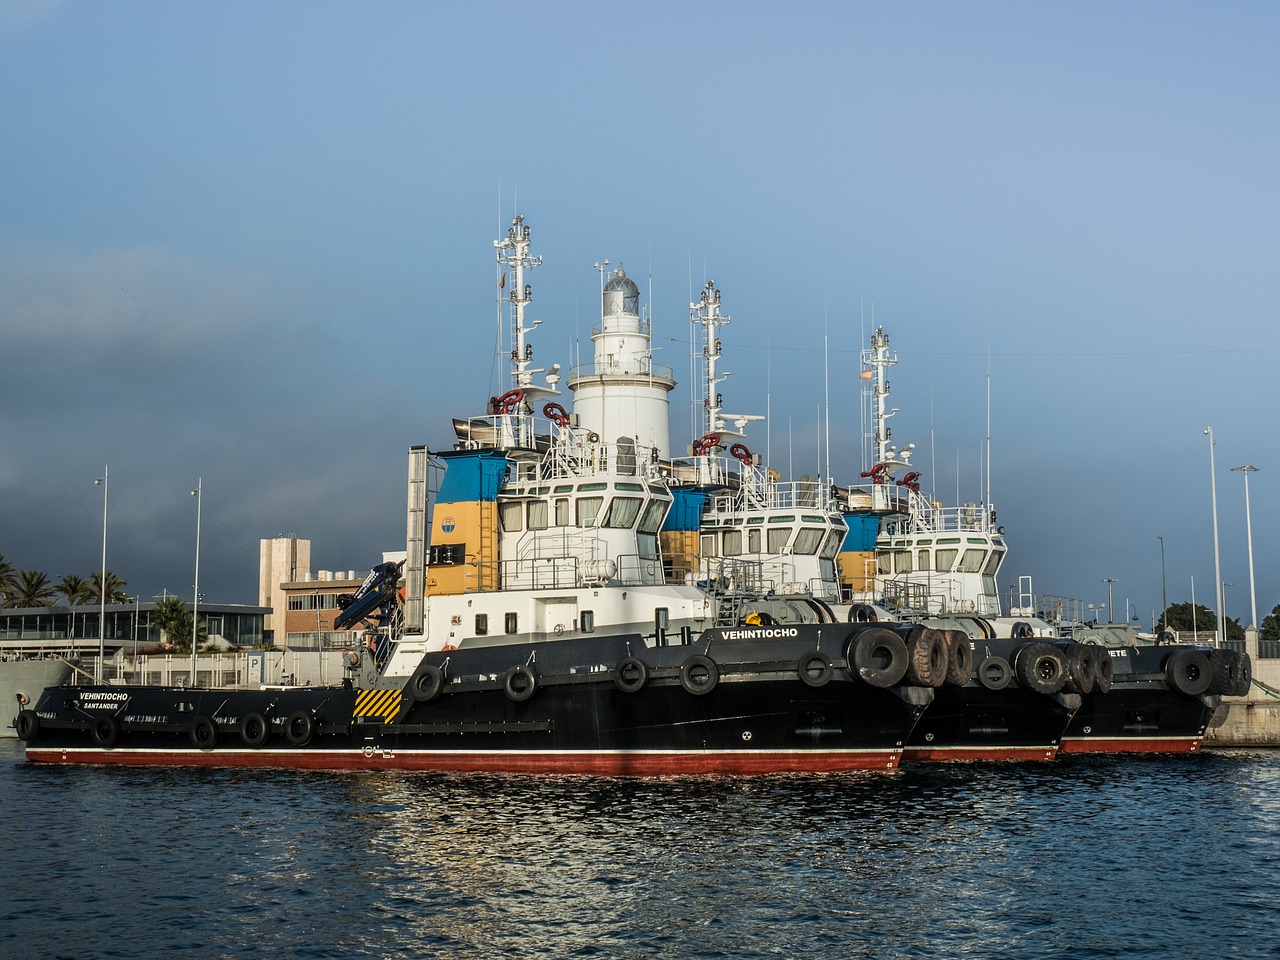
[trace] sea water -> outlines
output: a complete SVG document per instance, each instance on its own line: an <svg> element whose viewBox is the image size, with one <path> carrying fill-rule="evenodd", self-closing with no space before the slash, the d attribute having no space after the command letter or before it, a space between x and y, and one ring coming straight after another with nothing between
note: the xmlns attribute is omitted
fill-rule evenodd
<svg viewBox="0 0 1280 960"><path fill-rule="evenodd" d="M29 765L16 741L0 741L0 876L0 958L162 958L545 957L782 958L939 957L1038 958L1280 957L1280 753L1240 751L1173 757L1070 758L1051 764L924 765L889 774L642 779Z"/></svg>

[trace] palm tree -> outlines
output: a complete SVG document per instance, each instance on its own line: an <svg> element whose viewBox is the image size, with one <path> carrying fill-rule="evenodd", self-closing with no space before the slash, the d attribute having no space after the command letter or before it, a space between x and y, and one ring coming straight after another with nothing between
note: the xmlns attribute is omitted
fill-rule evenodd
<svg viewBox="0 0 1280 960"><path fill-rule="evenodd" d="M168 641L174 646L175 652L191 652L192 614L182 598L170 595L157 601L151 622L160 628ZM197 631L197 645L207 637L207 622L201 619Z"/></svg>
<svg viewBox="0 0 1280 960"><path fill-rule="evenodd" d="M17 573L14 567L0 553L0 605L8 605L7 600L15 592L17 583Z"/></svg>
<svg viewBox="0 0 1280 960"><path fill-rule="evenodd" d="M55 592L66 600L68 606L73 606L93 600L97 596L91 583L83 578L75 574L68 574L62 576L59 582L55 587Z"/></svg>
<svg viewBox="0 0 1280 960"><path fill-rule="evenodd" d="M106 574L106 588L105 603L125 602L132 598L123 590L128 584L113 572L108 570ZM91 590L91 599L101 602L102 592L103 575L101 570L93 573L89 579Z"/></svg>
<svg viewBox="0 0 1280 960"><path fill-rule="evenodd" d="M56 590L42 571L24 570L18 573L16 589L11 597L6 596L6 605L13 607L45 607L52 606L52 599L56 594Z"/></svg>

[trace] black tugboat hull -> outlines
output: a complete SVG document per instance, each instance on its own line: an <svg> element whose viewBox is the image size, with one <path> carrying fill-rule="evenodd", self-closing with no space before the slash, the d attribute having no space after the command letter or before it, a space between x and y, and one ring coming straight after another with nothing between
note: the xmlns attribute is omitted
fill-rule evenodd
<svg viewBox="0 0 1280 960"><path fill-rule="evenodd" d="M833 626L724 631L696 644L647 648L638 636L547 644L521 644L428 654L405 689L361 690L341 687L250 690L195 690L155 687L58 687L44 691L25 745L28 759L34 762L598 774L602 775L747 774L800 771L891 770L897 766L910 731L926 706L930 691L908 688L880 689L851 676L840 653L850 630Z"/></svg>

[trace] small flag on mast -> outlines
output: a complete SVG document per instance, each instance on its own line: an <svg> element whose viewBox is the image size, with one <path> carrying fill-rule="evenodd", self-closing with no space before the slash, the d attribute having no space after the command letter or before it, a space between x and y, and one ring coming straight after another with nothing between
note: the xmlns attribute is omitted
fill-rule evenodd
<svg viewBox="0 0 1280 960"><path fill-rule="evenodd" d="M862 371L859 375L860 380L869 381L873 379L873 369L867 369Z"/></svg>
<svg viewBox="0 0 1280 960"><path fill-rule="evenodd" d="M507 275L504 271L500 280L499 288L504 290Z"/></svg>

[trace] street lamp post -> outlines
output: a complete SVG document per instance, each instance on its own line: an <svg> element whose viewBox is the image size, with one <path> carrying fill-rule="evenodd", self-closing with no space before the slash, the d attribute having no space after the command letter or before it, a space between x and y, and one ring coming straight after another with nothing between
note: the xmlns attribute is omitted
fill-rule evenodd
<svg viewBox="0 0 1280 960"><path fill-rule="evenodd" d="M1258 471L1256 467L1246 464L1232 469L1233 472L1243 472L1245 485L1247 536L1249 558L1250 588L1251 604L1251 625L1256 631L1258 624L1256 606L1256 594L1255 585L1251 527L1251 520L1249 490L1249 474Z"/></svg>
<svg viewBox="0 0 1280 960"><path fill-rule="evenodd" d="M1217 509L1216 500L1216 473L1214 463L1214 440L1213 429L1211 425L1205 428L1204 432L1209 438L1211 477L1211 487L1215 575L1217 626L1215 633L1215 646L1221 648L1225 635L1223 619L1223 599L1220 563Z"/></svg>
<svg viewBox="0 0 1280 960"><path fill-rule="evenodd" d="M109 472L108 465L104 465L104 475L94 480L95 485L101 485L103 489L103 525L102 548L102 569L100 587L100 613L99 636L99 649L95 679L100 683L103 679L103 663L105 656L105 612L107 583L106 560L107 519L108 499L108 486Z"/></svg>
<svg viewBox="0 0 1280 960"><path fill-rule="evenodd" d="M1104 578L1101 582L1106 583L1108 590L1108 623L1114 623L1114 614L1112 594L1112 584L1119 581L1115 578Z"/></svg>
<svg viewBox="0 0 1280 960"><path fill-rule="evenodd" d="M1164 621L1164 627L1168 630L1168 623L1167 619L1168 611L1166 582L1165 571L1165 549L1163 536L1157 536L1160 544L1161 562L1162 594L1162 612L1161 616Z"/></svg>
<svg viewBox="0 0 1280 960"><path fill-rule="evenodd" d="M191 495L197 498L196 556L195 561L195 579L193 597L193 615L191 645L192 657L190 687L196 687L197 665L198 609L199 587L200 522L201 518L202 478L198 478L197 488L191 491Z"/></svg>

